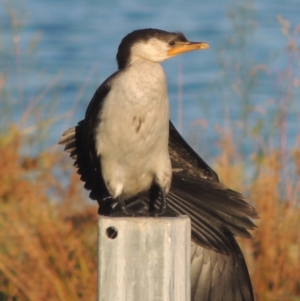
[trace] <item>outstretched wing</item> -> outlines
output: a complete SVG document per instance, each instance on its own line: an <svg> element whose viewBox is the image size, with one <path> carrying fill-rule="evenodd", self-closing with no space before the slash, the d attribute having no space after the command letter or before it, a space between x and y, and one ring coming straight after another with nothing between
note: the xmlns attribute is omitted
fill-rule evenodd
<svg viewBox="0 0 300 301"><path fill-rule="evenodd" d="M77 169L78 174L81 176L81 180L85 183L84 188L90 191L90 198L99 202L99 214L104 215L110 215L110 207L111 199L102 176L100 159L96 153L95 134L95 130L101 121L101 114L103 103L111 88L111 81L122 71L117 71L101 84L95 93L86 111L85 118L78 123L77 126L71 128L64 132L59 141L59 144L65 145L65 151L69 152L71 157L75 160L74 165Z"/></svg>
<svg viewBox="0 0 300 301"><path fill-rule="evenodd" d="M228 188L224 185L220 183L217 175L208 165L187 143L178 132L170 121L169 150L173 171L171 188L168 197L170 208L176 212L190 216L192 223L192 234L194 239L203 246L225 254L230 254L231 249L230 244L226 238L227 232L224 235L224 227L233 235L245 237L252 237L247 230L256 228L250 218L258 218L256 210L245 201L243 195Z"/></svg>
<svg viewBox="0 0 300 301"><path fill-rule="evenodd" d="M243 237L252 237L247 230L256 228L250 218L258 218L256 210L246 202L243 196L220 183L217 175L198 155L184 140L170 122L169 149L173 171L172 185L168 195L169 205L172 210L180 214L186 214L191 218L192 236L191 265L191 301L219 301L223 300L240 301L254 301L252 286L247 267L242 253L235 239L235 235Z"/></svg>
<svg viewBox="0 0 300 301"><path fill-rule="evenodd" d="M175 172L179 171L187 175L193 176L201 178L215 181L219 181L217 174L212 170L209 166L190 146L182 137L179 133L174 126L170 120L169 127L169 151L171 160L172 168Z"/></svg>

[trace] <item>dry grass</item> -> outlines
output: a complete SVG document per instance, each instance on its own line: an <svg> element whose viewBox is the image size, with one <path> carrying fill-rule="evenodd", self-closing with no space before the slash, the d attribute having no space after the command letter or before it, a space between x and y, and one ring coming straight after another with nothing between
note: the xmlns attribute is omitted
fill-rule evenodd
<svg viewBox="0 0 300 301"><path fill-rule="evenodd" d="M289 154L289 162L295 166L295 172L288 183L283 185L283 172L284 167L282 161L281 154L278 150L268 151L260 156L259 160L253 156L253 163L257 170L256 175L252 182L246 187L243 183L242 166L242 162L237 163L233 158L238 157L235 153L232 141L227 135L223 140L221 145L223 150L222 154L217 158L215 168L217 169L221 179L225 184L236 189L242 191L248 195L248 200L256 207L260 217L256 222L258 229L253 232L253 239L249 240L239 240L242 246L249 268L254 288L257 301L263 300L286 301L291 300L295 301L300 299L300 208L299 204L300 188L300 154L299 150L291 150ZM287 192L293 197L287 199Z"/></svg>
<svg viewBox="0 0 300 301"><path fill-rule="evenodd" d="M26 158L20 154L20 150L22 139L16 130L12 128L9 133L0 137L0 216L0 291L11 298L2 300L95 300L96 290L96 227L97 209L85 202L80 188L81 184L75 173L69 173L70 159L64 165L62 157L55 151L41 154L32 158ZM235 182L235 189L248 193L259 212L261 218L258 222L259 229L254 232L254 239L241 241L251 273L257 300L300 300L300 209L296 199L299 194L300 152L293 151L291 159L297 167L293 194L295 198L286 203L279 188L282 180L279 153L274 151L264 155L259 161L257 175L249 187L244 187L241 166L233 161L235 149L229 137L224 137L222 144L223 153L216 160L216 168L226 184L230 186ZM70 178L68 187L63 187L53 175L53 170L58 169Z"/></svg>
<svg viewBox="0 0 300 301"><path fill-rule="evenodd" d="M61 167L61 159L55 153L45 153L33 158L25 158L20 155L20 137L16 131L12 130L9 134L0 138L0 217L0 290L10 296L17 296L17 300L95 300L96 286L96 208L92 208L83 202L83 198L78 188L79 180L72 174L68 188L64 190L52 174L53 169ZM59 202L53 201L48 195L59 197Z"/></svg>
<svg viewBox="0 0 300 301"><path fill-rule="evenodd" d="M283 168L280 163L280 153L275 151L264 156L262 165L256 179L251 183L250 194L261 217L259 224L259 229L252 244L252 251L255 263L255 270L253 280L257 294L260 296L259 300L289 300L293 296L297 296L300 301L300 211L298 199L299 197L299 174L295 176L296 184L292 193L294 198L288 201L285 195L282 196L280 189L281 185L282 177L281 178ZM299 162L295 162L298 168L300 167Z"/></svg>

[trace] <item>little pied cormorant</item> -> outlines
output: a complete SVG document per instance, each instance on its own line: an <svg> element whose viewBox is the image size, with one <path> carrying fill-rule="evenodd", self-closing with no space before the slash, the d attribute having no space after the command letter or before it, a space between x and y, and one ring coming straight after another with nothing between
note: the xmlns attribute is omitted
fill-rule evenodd
<svg viewBox="0 0 300 301"><path fill-rule="evenodd" d="M243 301L250 301L254 300L251 282L243 255L235 239L235 235L246 237L252 237L247 230L256 228L250 218L257 218L256 210L245 201L242 195L229 189L220 183L217 175L184 140L169 120L169 105L165 73L159 63L184 52L208 48L208 44L201 42L189 42L182 33L173 33L155 29L144 29L134 31L123 38L119 46L117 56L118 70L102 83L95 93L86 111L85 118L74 127L64 132L59 143L65 145L65 149L75 161L74 166L77 168L86 189L91 191L89 196L100 204L99 215L136 214L184 214L190 216L192 225L191 292L193 301L216 301L220 300Z"/></svg>

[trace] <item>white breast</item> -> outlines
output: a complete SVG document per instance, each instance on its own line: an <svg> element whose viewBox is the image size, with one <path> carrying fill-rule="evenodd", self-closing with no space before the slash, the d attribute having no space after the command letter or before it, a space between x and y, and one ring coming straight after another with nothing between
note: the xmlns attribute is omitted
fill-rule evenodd
<svg viewBox="0 0 300 301"><path fill-rule="evenodd" d="M169 105L165 75L161 66L157 63L143 62L136 62L114 80L110 91L105 100L101 114L101 121L96 132L96 148L101 161L102 174L110 194L115 198L121 196L125 198L130 197L138 193L149 189L153 181L157 183L167 192L170 186L171 178L171 168L168 150L169 116Z"/></svg>

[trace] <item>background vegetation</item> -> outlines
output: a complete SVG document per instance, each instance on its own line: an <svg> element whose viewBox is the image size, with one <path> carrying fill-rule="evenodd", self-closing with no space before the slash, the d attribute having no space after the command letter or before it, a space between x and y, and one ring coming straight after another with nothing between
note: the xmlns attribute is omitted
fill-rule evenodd
<svg viewBox="0 0 300 301"><path fill-rule="evenodd" d="M97 205L86 201L86 196L82 190L82 186L71 165L71 160L56 146L46 150L42 147L47 127L56 121L43 115L48 108L39 105L39 101L43 98L43 93L24 106L23 114L18 122L11 122L9 116L12 110L10 105L11 87L0 65L1 126L0 135L0 300L96 300L96 234ZM250 240L240 240L251 275L257 300L300 300L300 210L299 206L300 186L300 135L296 136L292 147L287 145L287 107L297 107L300 78L300 58L298 38L299 28L291 28L289 22L279 17L286 43L282 53L287 59L286 69L274 79L274 86L280 86L279 106L270 115L258 114L254 123L250 116L260 108L251 105L251 98L255 97L255 92L260 83L260 72L271 72L268 64L258 65L245 58L250 41L242 31L254 26L246 23L249 12L243 16L244 7L240 7L240 18L230 17L234 34L238 39L228 39L227 44L233 48L232 58L224 57L221 48L219 60L224 72L224 82L218 85L219 97L235 99L240 107L239 119L234 122L228 117L226 126L220 125L215 126L219 139L217 144L218 154L214 159L213 166L224 184L245 194L250 202L255 205L261 218L257 221L258 230L253 233L254 238ZM243 152L248 143L252 145L250 152ZM194 132L195 137L198 132L195 125ZM251 173L247 172L251 165Z"/></svg>

